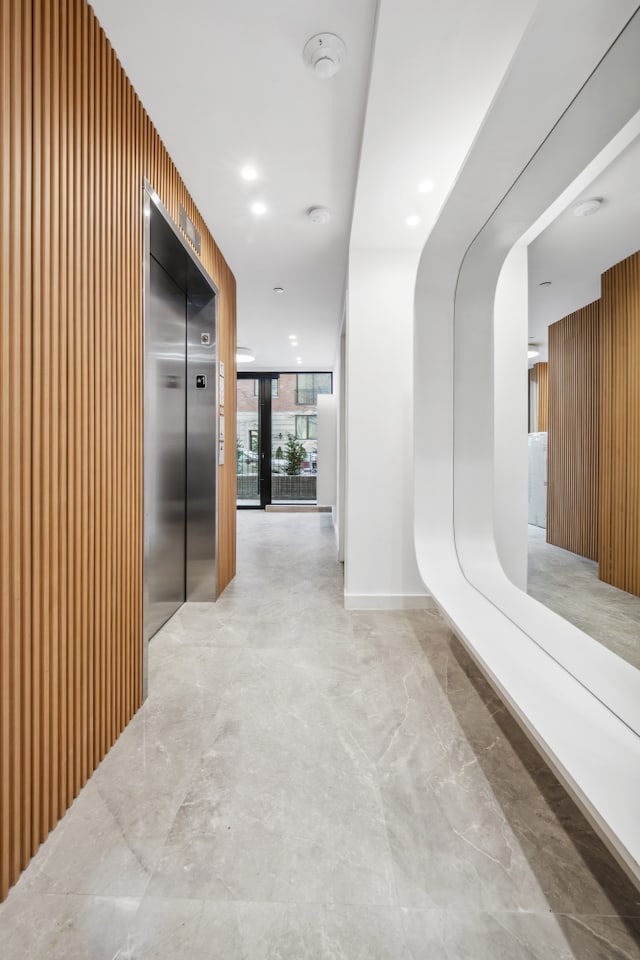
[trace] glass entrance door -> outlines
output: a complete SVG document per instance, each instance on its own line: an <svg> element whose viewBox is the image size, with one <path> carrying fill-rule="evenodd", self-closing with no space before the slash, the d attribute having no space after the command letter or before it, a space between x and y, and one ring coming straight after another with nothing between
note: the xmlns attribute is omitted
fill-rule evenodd
<svg viewBox="0 0 640 960"><path fill-rule="evenodd" d="M332 373L288 373L255 375L239 373L237 387L237 431L236 446L237 468L237 507L264 507L270 504L303 503L317 503L317 394L332 392Z"/></svg>
<svg viewBox="0 0 640 960"><path fill-rule="evenodd" d="M261 450L260 435L260 378L248 378L240 374L237 381L237 424L236 447L237 503L239 507L261 507L260 488L260 454Z"/></svg>

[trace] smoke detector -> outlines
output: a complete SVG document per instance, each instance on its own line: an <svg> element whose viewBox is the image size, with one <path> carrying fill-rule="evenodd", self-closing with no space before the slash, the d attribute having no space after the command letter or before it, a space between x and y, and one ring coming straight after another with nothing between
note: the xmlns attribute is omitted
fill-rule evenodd
<svg viewBox="0 0 640 960"><path fill-rule="evenodd" d="M573 214L577 217L585 217L596 213L602 205L602 199L598 198L591 198L578 203L573 208Z"/></svg>
<svg viewBox="0 0 640 960"><path fill-rule="evenodd" d="M303 58L305 62L319 79L328 79L334 76L340 69L346 57L346 47L341 38L334 34L328 33L322 33L314 36L308 40L303 50Z"/></svg>
<svg viewBox="0 0 640 960"><path fill-rule="evenodd" d="M323 224L329 221L331 217L331 214L328 208L323 206L312 206L307 211L307 217L314 223Z"/></svg>

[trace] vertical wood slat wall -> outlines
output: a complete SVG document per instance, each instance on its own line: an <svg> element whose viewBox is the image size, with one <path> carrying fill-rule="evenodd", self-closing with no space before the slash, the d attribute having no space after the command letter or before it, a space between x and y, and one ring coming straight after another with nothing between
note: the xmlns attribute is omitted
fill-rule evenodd
<svg viewBox="0 0 640 960"><path fill-rule="evenodd" d="M600 536L599 575L601 579L621 589L640 596L640 251L614 266L602 275L600 339L600 487L599 526Z"/></svg>
<svg viewBox="0 0 640 960"><path fill-rule="evenodd" d="M147 177L176 221L181 202L203 237L201 260L219 288L219 355L226 368L225 416L228 436L235 436L235 280L85 0L0 0L0 49L2 149L0 153L0 337L0 580L0 900L139 706L141 701L142 495L142 177ZM235 574L235 455L219 471L219 592Z"/></svg>
<svg viewBox="0 0 640 960"><path fill-rule="evenodd" d="M598 405L599 301L595 301L549 327L549 386L547 536L548 542L594 560L598 560Z"/></svg>

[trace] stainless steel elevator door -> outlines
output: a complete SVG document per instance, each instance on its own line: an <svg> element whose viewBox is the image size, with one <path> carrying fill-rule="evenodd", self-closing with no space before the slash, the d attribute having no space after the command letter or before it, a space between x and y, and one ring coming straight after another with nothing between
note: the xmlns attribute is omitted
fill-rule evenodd
<svg viewBox="0 0 640 960"><path fill-rule="evenodd" d="M185 533L186 496L186 295L152 256L150 262L150 313L145 347L147 387L146 391L145 470L146 585L147 599L145 632L150 638L185 600L185 570L186 556Z"/></svg>

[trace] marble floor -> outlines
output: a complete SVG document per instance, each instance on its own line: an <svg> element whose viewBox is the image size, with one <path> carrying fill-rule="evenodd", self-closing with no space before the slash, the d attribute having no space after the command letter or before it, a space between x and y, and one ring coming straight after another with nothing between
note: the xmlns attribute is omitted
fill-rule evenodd
<svg viewBox="0 0 640 960"><path fill-rule="evenodd" d="M546 606L555 611L631 664L640 669L640 598L598 580L598 563L546 542L546 530L529 524L529 543L528 592Z"/></svg>
<svg viewBox="0 0 640 960"><path fill-rule="evenodd" d="M151 643L149 698L0 908L0 953L5 960L385 960L638 960L640 956L640 898L435 611L352 613L343 610L341 577L328 514L239 513L238 576L215 605L185 605Z"/></svg>

